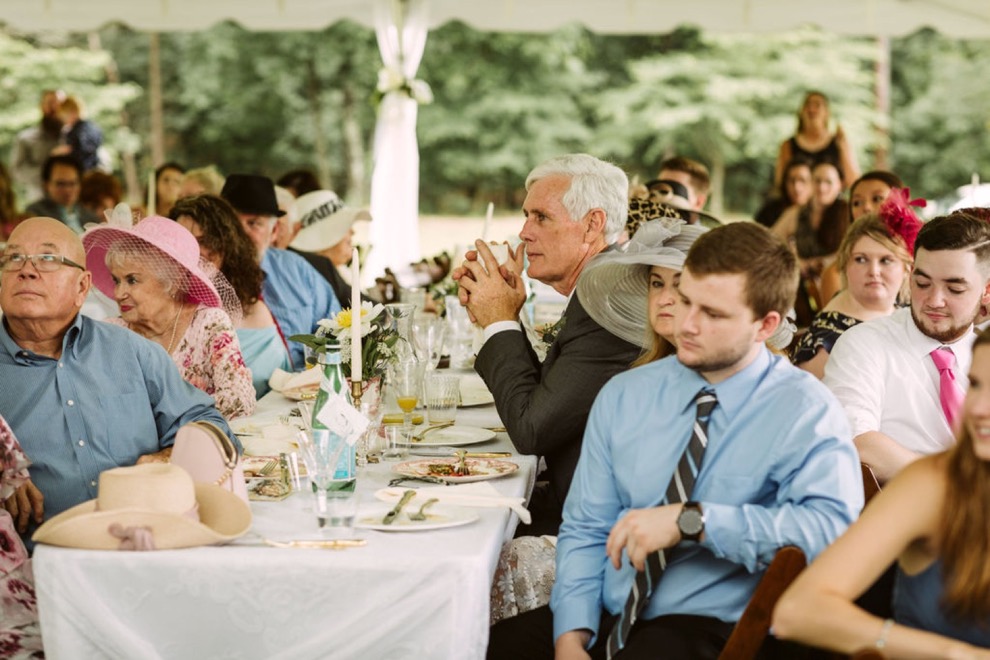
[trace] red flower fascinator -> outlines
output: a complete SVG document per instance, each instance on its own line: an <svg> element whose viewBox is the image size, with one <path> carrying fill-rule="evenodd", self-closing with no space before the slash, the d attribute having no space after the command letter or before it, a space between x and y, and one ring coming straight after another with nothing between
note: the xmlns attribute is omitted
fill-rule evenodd
<svg viewBox="0 0 990 660"><path fill-rule="evenodd" d="M890 193L879 209L877 214L893 235L901 237L910 254L914 255L914 244L922 224L912 207L922 208L926 206L926 201L922 199L910 200L909 188L893 188Z"/></svg>

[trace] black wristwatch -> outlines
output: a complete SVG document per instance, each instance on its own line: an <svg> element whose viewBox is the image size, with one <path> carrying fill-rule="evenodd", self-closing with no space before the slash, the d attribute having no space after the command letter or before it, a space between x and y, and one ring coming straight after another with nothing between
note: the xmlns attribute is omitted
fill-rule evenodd
<svg viewBox="0 0 990 660"><path fill-rule="evenodd" d="M688 501L684 503L681 511L677 519L677 524L683 540L699 541L702 534L705 528L705 518L703 510L699 502Z"/></svg>

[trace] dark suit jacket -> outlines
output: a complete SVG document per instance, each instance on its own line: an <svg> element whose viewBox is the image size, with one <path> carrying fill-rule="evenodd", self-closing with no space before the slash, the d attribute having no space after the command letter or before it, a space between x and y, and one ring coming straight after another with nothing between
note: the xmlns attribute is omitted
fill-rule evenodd
<svg viewBox="0 0 990 660"><path fill-rule="evenodd" d="M544 456L547 464L547 476L558 520L580 453L583 435L592 404L599 391L612 376L628 368L640 353L640 348L613 335L596 323L587 313L575 292L564 313L565 321L544 362L540 363L525 334L513 331L498 332L486 341L476 359L475 368L493 394L498 412L516 449L522 453Z"/></svg>

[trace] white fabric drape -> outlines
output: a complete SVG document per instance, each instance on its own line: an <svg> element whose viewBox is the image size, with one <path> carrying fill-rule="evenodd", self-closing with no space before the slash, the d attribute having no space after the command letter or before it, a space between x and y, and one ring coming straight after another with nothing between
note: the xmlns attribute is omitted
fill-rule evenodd
<svg viewBox="0 0 990 660"><path fill-rule="evenodd" d="M371 210L374 221L369 225L372 248L364 272L370 275L381 274L385 267L400 268L420 258L418 219L419 158L416 130L418 103L403 90L387 91L379 105L373 152L374 164L371 193ZM375 26L379 48L386 71L394 78L396 74L406 81L414 80L424 51L428 29L427 16L427 0L375 0ZM365 284L371 284L370 278L363 278Z"/></svg>

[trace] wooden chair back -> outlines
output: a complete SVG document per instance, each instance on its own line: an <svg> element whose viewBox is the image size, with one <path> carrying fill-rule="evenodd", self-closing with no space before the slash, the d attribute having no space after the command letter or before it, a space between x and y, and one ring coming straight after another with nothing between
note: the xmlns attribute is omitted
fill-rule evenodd
<svg viewBox="0 0 990 660"><path fill-rule="evenodd" d="M778 551L763 577L760 581L747 606L719 656L720 660L747 660L756 657L770 629L772 612L777 601L784 591L806 566L806 559L802 550L794 546L785 546Z"/></svg>
<svg viewBox="0 0 990 660"><path fill-rule="evenodd" d="M864 487L864 504L868 504L873 497L881 491L881 488L875 474L870 466L861 462L861 468Z"/></svg>

